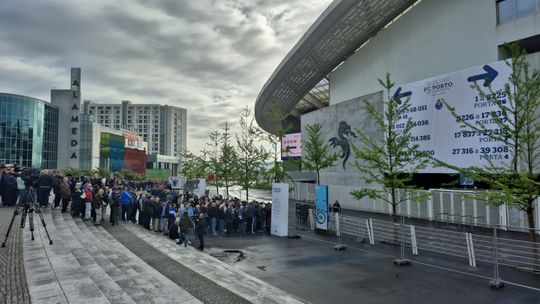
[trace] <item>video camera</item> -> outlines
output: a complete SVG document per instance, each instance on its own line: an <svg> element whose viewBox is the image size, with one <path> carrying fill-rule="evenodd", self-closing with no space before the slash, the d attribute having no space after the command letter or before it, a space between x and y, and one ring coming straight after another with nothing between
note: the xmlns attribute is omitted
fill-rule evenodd
<svg viewBox="0 0 540 304"><path fill-rule="evenodd" d="M40 173L38 169L32 168L25 168L20 172L20 176L21 178L25 183L25 185L31 185L35 183L40 177Z"/></svg>

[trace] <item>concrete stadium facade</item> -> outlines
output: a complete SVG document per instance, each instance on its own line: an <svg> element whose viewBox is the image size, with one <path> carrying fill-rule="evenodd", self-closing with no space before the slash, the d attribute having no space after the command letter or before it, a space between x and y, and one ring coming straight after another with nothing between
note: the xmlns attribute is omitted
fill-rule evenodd
<svg viewBox="0 0 540 304"><path fill-rule="evenodd" d="M323 137L327 140L335 136L340 122L345 121L353 130L361 128L380 138L379 130L373 129L369 118L361 106L361 101L367 99L376 103L382 101L383 95L377 79L389 72L393 82L400 85L505 59L504 43L517 42L529 52L528 59L534 68L540 68L540 1L530 1L528 8L513 0L500 1L488 0L469 1L465 0L444 1L432 0L410 1L349 1L335 0L307 32L281 63L260 92L255 108L255 115L260 126L268 132L274 133L285 125L292 123L305 139L305 125L317 122L321 123ZM372 210L370 201L356 201L350 195L351 190L364 187L358 173L350 164L353 158L352 154L347 165L338 160L334 167L321 171L321 184L329 185L329 203L339 199L343 207L354 209ZM312 86L325 77L329 81L329 99L324 107L314 106L301 113L295 112L295 107ZM332 53L324 52L324 45L345 43ZM300 70L312 78L303 81L295 72ZM362 20L371 20L370 30L364 30ZM324 54L324 58L316 58L317 54ZM386 18L380 17L384 11ZM288 94L288 89L296 94ZM350 138L353 143L358 139ZM353 27L347 31L341 29Z"/></svg>

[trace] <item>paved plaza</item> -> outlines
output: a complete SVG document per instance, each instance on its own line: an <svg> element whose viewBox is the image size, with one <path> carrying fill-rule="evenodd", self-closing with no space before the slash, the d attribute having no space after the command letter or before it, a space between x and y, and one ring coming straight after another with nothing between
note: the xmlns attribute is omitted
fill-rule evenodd
<svg viewBox="0 0 540 304"><path fill-rule="evenodd" d="M282 238L261 234L253 236L213 237L207 234L207 250L201 252L190 246L186 248L178 245L161 234L148 231L135 224L122 222L120 226L94 226L56 210L44 209L43 213L54 244L49 246L42 225L36 225L35 241L31 241L29 229L15 229L6 248L1 249L2 295L5 303L30 303L34 303L353 303L540 303L540 276L531 273L502 268L503 279L525 285L507 284L501 291L488 288L490 269L488 264L474 269L464 266L464 262L440 255L424 255L414 258L411 266L405 267L394 266L392 261L398 253L397 247L392 245L370 246L364 242L349 241L346 251L334 251L335 238L295 229L291 222L290 233L302 235L300 239ZM0 222L3 229L8 225L13 209L0 208Z"/></svg>

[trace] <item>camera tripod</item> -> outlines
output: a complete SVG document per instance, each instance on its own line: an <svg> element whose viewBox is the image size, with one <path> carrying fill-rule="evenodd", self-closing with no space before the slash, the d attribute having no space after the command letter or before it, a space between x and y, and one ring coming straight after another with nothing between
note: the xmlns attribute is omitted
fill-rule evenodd
<svg viewBox="0 0 540 304"><path fill-rule="evenodd" d="M23 195L18 203L14 212L3 243L1 247L5 247L7 241L16 217L20 214L22 214L20 224L20 228L23 229L25 228L27 217L29 220L29 226L31 234L31 240L34 240L34 222L33 218L35 212L39 216L43 227L49 240L51 246L53 243L46 228L46 224L41 211L39 207L35 205L35 197L32 191L29 186L26 186L24 195Z"/></svg>

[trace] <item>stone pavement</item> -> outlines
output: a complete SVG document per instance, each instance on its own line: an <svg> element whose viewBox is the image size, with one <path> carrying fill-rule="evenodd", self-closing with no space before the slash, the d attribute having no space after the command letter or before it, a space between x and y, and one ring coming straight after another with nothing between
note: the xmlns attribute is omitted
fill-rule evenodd
<svg viewBox="0 0 540 304"><path fill-rule="evenodd" d="M28 292L28 288L26 282L25 270L23 260L22 234L20 227L20 215L14 225L14 227L6 244L6 248L0 248L0 297L1 303L30 303L30 296ZM0 232L1 242L3 242L6 233L15 208L0 207Z"/></svg>
<svg viewBox="0 0 540 304"><path fill-rule="evenodd" d="M59 210L42 209L45 219L50 234L54 241L54 245L49 245L41 224L36 225L36 240L31 242L29 232L25 231L24 242L25 253L24 258L27 269L28 282L32 303L201 303L197 299L152 268L115 240L109 237L107 232L102 227L85 224L79 219L73 219L67 213L61 214Z"/></svg>
<svg viewBox="0 0 540 304"><path fill-rule="evenodd" d="M124 225L131 232L150 245L182 264L201 275L240 296L252 303L303 303L300 299L287 292L227 264L203 252L201 252L190 246L186 248L178 245L173 241L161 235L147 230L138 225L129 223ZM193 240L194 244L198 244L198 240Z"/></svg>
<svg viewBox="0 0 540 304"><path fill-rule="evenodd" d="M125 228L126 225L112 226L105 225L105 228L111 235L148 264L200 300L205 303L234 304L248 304L249 301L225 288L204 277L198 273L182 264L181 262L173 259L147 243ZM158 233L155 237L161 237Z"/></svg>

